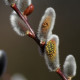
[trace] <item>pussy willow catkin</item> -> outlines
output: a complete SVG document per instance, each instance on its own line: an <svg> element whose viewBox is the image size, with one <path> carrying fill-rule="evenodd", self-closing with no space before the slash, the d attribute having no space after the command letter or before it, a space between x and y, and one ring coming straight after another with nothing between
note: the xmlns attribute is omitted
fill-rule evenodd
<svg viewBox="0 0 80 80"><path fill-rule="evenodd" d="M51 41L47 42L46 48L46 52L48 56L48 57L52 62L55 58L56 54L56 44L54 40L49 40Z"/></svg>

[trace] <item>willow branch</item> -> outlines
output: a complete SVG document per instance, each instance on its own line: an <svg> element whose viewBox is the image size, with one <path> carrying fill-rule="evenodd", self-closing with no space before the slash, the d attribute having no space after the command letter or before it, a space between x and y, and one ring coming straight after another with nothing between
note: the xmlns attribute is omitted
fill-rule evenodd
<svg viewBox="0 0 80 80"><path fill-rule="evenodd" d="M35 36L35 34L33 30L29 24L27 20L21 13L17 7L15 3L14 2L11 6L11 7L19 16L25 23L33 35Z"/></svg>
<svg viewBox="0 0 80 80"><path fill-rule="evenodd" d="M27 31L26 34L28 36L34 40L39 46L41 49L42 53L44 52L45 44L46 43L42 44L41 44L39 39L38 38L36 34L35 35L34 37L30 31ZM44 54L42 54L42 55L43 55Z"/></svg>
<svg viewBox="0 0 80 80"><path fill-rule="evenodd" d="M68 80L62 72L60 68L56 70L56 73L64 80Z"/></svg>

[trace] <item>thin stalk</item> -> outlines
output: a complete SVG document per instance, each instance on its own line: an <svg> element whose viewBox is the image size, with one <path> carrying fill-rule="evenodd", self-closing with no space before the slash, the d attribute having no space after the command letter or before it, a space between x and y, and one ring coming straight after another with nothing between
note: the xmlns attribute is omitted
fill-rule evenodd
<svg viewBox="0 0 80 80"><path fill-rule="evenodd" d="M15 3L14 2L11 6L11 8L13 8L19 16L25 23L33 35L35 36L35 34L33 30L29 24L27 20L21 13L17 7Z"/></svg>
<svg viewBox="0 0 80 80"><path fill-rule="evenodd" d="M56 71L59 76L64 80L68 80L62 72L60 68L59 67Z"/></svg>
<svg viewBox="0 0 80 80"><path fill-rule="evenodd" d="M26 35L27 35L31 38L38 44L41 49L42 53L43 53L44 52L45 44L46 43L42 44L41 44L39 39L38 38L36 34L35 35L34 37L30 31L26 31ZM44 54L42 54L42 55L43 55Z"/></svg>

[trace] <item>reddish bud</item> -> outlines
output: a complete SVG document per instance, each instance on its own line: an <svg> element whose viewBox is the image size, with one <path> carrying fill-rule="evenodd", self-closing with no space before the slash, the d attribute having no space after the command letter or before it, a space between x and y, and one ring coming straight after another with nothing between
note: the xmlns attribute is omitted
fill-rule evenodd
<svg viewBox="0 0 80 80"><path fill-rule="evenodd" d="M45 41L41 41L40 43L43 47L45 45Z"/></svg>
<svg viewBox="0 0 80 80"><path fill-rule="evenodd" d="M34 8L33 4L32 4L25 9L23 14L27 16L31 14L33 12Z"/></svg>

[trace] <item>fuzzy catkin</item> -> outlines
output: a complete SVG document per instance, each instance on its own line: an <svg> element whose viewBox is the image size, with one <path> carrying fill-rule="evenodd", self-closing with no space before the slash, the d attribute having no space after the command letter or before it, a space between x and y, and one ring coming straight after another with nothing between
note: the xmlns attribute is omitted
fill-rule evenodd
<svg viewBox="0 0 80 80"><path fill-rule="evenodd" d="M68 55L65 60L63 67L63 71L66 77L74 77L76 74L76 67L77 69L76 65L76 61L73 55Z"/></svg>
<svg viewBox="0 0 80 80"><path fill-rule="evenodd" d="M55 10L53 8L49 7L50 8L47 8L44 14L41 19L38 29L38 33L37 31L38 34L37 35L41 42L42 41L46 41L47 37L49 37L52 33L52 31L54 27L56 15Z"/></svg>
<svg viewBox="0 0 80 80"><path fill-rule="evenodd" d="M57 35L51 35L47 41L47 44L49 41L51 41L51 40L54 41L55 43L53 43L54 46L53 47L55 47L55 48L51 48L51 47L48 50L49 50L49 53L46 51L46 49L45 49L44 58L45 58L45 62L46 62L46 64L49 70L51 71L56 71L56 69L60 68L60 64L59 64L59 37ZM48 48L46 47L47 45L45 46L45 48ZM50 45L48 45L49 47ZM50 44L52 45L51 43ZM54 50L55 49L55 50ZM53 50L53 51L52 50ZM55 51L55 52L54 52ZM48 55L49 54L49 55Z"/></svg>
<svg viewBox="0 0 80 80"><path fill-rule="evenodd" d="M27 30L28 29L27 26L21 18L17 15L15 11L14 10L10 16L10 19L13 30L19 35L21 36L25 36L25 33L24 28Z"/></svg>

